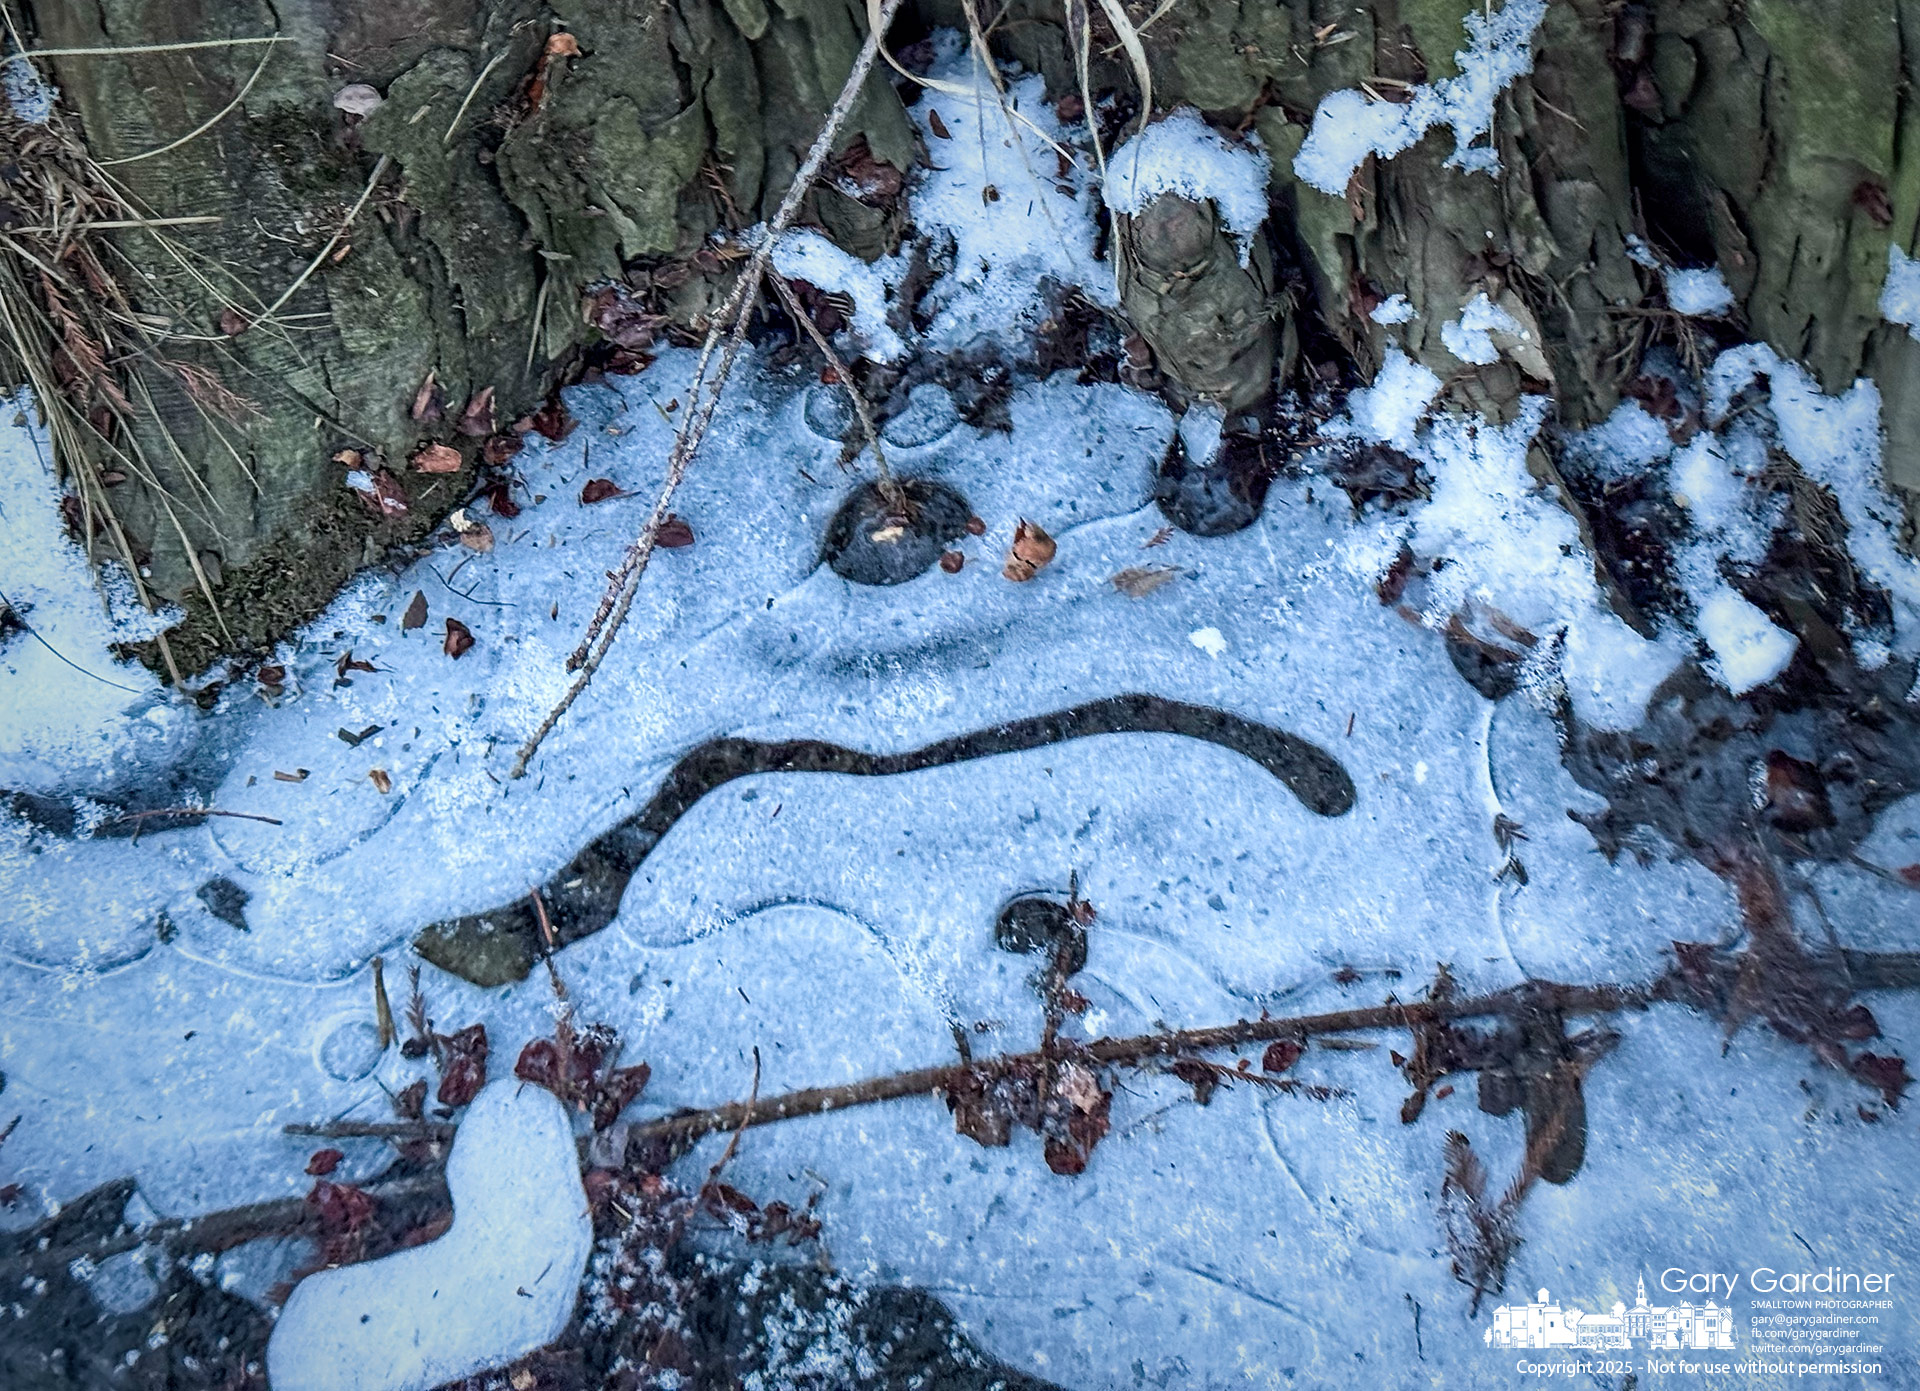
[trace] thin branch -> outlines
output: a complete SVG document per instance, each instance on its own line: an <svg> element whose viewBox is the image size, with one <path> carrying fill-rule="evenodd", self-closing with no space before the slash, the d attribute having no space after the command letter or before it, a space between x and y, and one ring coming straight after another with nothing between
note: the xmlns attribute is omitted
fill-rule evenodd
<svg viewBox="0 0 1920 1391"><path fill-rule="evenodd" d="M1073 1058L1091 1064L1134 1065L1150 1059L1276 1040L1371 1029L1396 1028L1467 1018L1507 1015L1523 1007L1545 1005L1571 1016L1611 1013L1678 997L1664 978L1647 986L1581 986L1545 985L1465 1000L1399 1003L1306 1016L1239 1021L1230 1025L1127 1037L1104 1037L1073 1048ZM1046 1049L978 1061L919 1069L848 1084L794 1091L748 1105L736 1102L670 1116L633 1126L629 1135L644 1140L692 1141L716 1132L911 1097L944 1093L968 1075L984 1080L1045 1066L1065 1055L1065 1046L1056 1042Z"/></svg>
<svg viewBox="0 0 1920 1391"><path fill-rule="evenodd" d="M615 570L580 644L568 660L568 668L579 674L515 756L509 776L522 777L539 746L586 687L611 648L629 610L676 491L702 441L743 344L754 298L777 243L795 218L850 113L881 48L884 32L903 0L886 0L873 12L876 19L836 101L752 257L711 328L695 370L687 415L669 458L666 479L647 522ZM706 367L725 330L727 343L709 379Z"/></svg>

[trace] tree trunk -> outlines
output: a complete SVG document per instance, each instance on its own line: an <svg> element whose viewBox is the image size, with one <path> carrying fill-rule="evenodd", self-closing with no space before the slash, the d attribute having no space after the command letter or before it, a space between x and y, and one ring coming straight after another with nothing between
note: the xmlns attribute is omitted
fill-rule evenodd
<svg viewBox="0 0 1920 1391"><path fill-rule="evenodd" d="M190 667L226 648L257 649L315 611L352 569L411 537L474 491L479 443L453 427L472 395L492 386L505 421L533 406L577 351L622 333L583 309L598 286L622 282L678 332L698 335L727 270L706 247L711 230L757 222L783 193L862 41L865 12L851 0L572 0L440 0L38 4L25 17L44 48L151 45L280 34L284 43L49 60L93 156L104 163L166 146L233 101L265 54L265 67L232 114L176 149L106 170L154 217L219 216L218 224L108 232L135 304L154 319L126 373L135 380L130 434L156 477L113 489L113 502L161 594L190 609L176 642ZM1828 391L1870 372L1886 397L1887 482L1920 498L1920 344L1877 314L1889 246L1914 250L1920 204L1920 128L1912 95L1920 60L1920 4L1912 0L1680 0L1652 5L1553 0L1535 38L1535 67L1497 100L1494 178L1445 167L1452 136L1443 126L1394 160L1365 162L1341 198L1301 183L1290 168L1322 96L1361 83L1386 94L1450 75L1465 40L1462 0L1179 0L1144 32L1157 109L1191 103L1218 127L1256 130L1274 160L1275 248L1306 280L1278 300L1280 318L1313 318L1369 376L1394 343L1441 375L1455 404L1501 415L1541 376L1570 429L1604 417L1662 322L1625 240L1636 232L1678 258L1723 267L1750 335L1807 364ZM1063 0L1014 0L980 15L1000 53L1044 73L1052 96L1080 90ZM907 169L920 159L903 106L913 87L873 77L841 144L847 170ZM1481 291L1537 333L1538 350L1467 370L1439 344L1438 327ZM805 217L866 257L890 248L903 222L884 176L872 197L823 180ZM1177 308L1136 273L1125 300L1179 388L1217 395L1218 381L1182 382ZM378 516L342 484L347 449L397 475L409 495L405 516ZM1093 6L1094 90L1136 91L1111 26ZM893 38L968 21L956 0L924 0ZM459 473L410 473L404 461L429 440L461 447ZM221 414L173 363L210 373L245 404ZM1403 292L1423 313L1403 326L1374 323L1365 310ZM363 118L335 108L334 95L355 82L385 98ZM440 419L411 409L430 373L447 403ZM1256 345L1269 358L1297 341L1291 322ZM300 279L371 186L346 235ZM1127 7L1136 25L1158 10L1143 0Z"/></svg>

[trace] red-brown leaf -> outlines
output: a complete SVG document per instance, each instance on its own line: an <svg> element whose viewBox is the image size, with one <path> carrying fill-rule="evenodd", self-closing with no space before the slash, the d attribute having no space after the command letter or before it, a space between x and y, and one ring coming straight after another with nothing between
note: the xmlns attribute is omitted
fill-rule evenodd
<svg viewBox="0 0 1920 1391"><path fill-rule="evenodd" d="M677 549L692 546L695 542L695 536L690 526L686 521L675 514L668 514L656 534L656 544L662 548Z"/></svg>
<svg viewBox="0 0 1920 1391"><path fill-rule="evenodd" d="M371 1220L375 1209L375 1200L371 1195L352 1185L338 1184L321 1178L308 1194L306 1202L315 1212L324 1231L331 1235L348 1234L359 1230Z"/></svg>
<svg viewBox="0 0 1920 1391"><path fill-rule="evenodd" d="M1884 1056L1868 1052L1861 1054L1852 1060L1850 1070L1858 1080L1881 1091L1888 1105L1896 1109L1914 1079L1908 1072L1904 1058L1896 1055Z"/></svg>
<svg viewBox="0 0 1920 1391"><path fill-rule="evenodd" d="M1263 1053L1261 1066L1264 1072L1277 1073L1287 1072L1299 1059L1304 1051L1302 1043L1292 1039L1280 1039L1270 1043Z"/></svg>
<svg viewBox="0 0 1920 1391"><path fill-rule="evenodd" d="M314 1152L307 1165L306 1171L309 1175L320 1176L331 1174L345 1157L343 1152L334 1148L326 1148Z"/></svg>
<svg viewBox="0 0 1920 1391"><path fill-rule="evenodd" d="M425 446L411 456L412 467L417 472L425 474L449 474L458 472L462 466L462 458L458 450L444 444L435 442Z"/></svg>
<svg viewBox="0 0 1920 1391"><path fill-rule="evenodd" d="M441 1105L456 1107L467 1104L486 1084L489 1043L484 1025L475 1024L444 1040L447 1060L436 1096Z"/></svg>
<svg viewBox="0 0 1920 1391"><path fill-rule="evenodd" d="M443 648L445 654L451 658L458 659L475 646L475 638L468 626L457 619L449 617L446 621L446 627Z"/></svg>
<svg viewBox="0 0 1920 1391"><path fill-rule="evenodd" d="M483 438L492 434L495 428L495 387L487 386L474 394L467 403L456 426L457 432L474 438Z"/></svg>
<svg viewBox="0 0 1920 1391"><path fill-rule="evenodd" d="M577 422L563 402L556 396L528 418L530 426L550 441L558 442L566 438L576 426Z"/></svg>
<svg viewBox="0 0 1920 1391"><path fill-rule="evenodd" d="M428 617L428 604L423 591L417 590L404 613L402 620L403 631L417 630L425 625Z"/></svg>
<svg viewBox="0 0 1920 1391"><path fill-rule="evenodd" d="M583 505L589 505L630 495L610 479L602 478L594 478L587 481L580 494L580 500Z"/></svg>

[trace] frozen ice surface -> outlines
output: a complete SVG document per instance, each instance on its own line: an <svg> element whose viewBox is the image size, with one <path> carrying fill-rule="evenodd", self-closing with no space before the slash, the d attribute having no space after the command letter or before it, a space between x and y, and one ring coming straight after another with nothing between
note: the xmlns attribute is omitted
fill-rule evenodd
<svg viewBox="0 0 1920 1391"><path fill-rule="evenodd" d="M1121 145L1108 156L1103 196L1110 211L1136 216L1158 197L1171 193L1196 203L1212 200L1221 220L1239 243L1242 265L1247 263L1255 236L1267 216L1271 161L1257 142L1241 145L1228 141L1191 107L1180 107Z"/></svg>
<svg viewBox="0 0 1920 1391"><path fill-rule="evenodd" d="M1907 327L1910 336L1920 340L1920 261L1905 254L1898 246L1890 245L1888 249L1888 270L1878 302L1879 312L1887 322Z"/></svg>
<svg viewBox="0 0 1920 1391"><path fill-rule="evenodd" d="M1665 270L1664 279L1668 304L1677 313L1688 316L1701 317L1722 315L1734 307L1736 301L1718 267L1690 268L1669 267Z"/></svg>
<svg viewBox="0 0 1920 1391"><path fill-rule="evenodd" d="M36 409L29 395L0 398L0 418L19 416L21 424L0 428L0 604L12 617L0 630L0 786L16 789L101 791L178 752L188 719L145 668L116 660L108 644L146 639L165 626L167 615L150 615L138 606L125 573L109 562L97 581L85 555L69 538L60 518L60 490L46 436L28 421ZM8 72L30 71L25 64L9 64Z"/></svg>
<svg viewBox="0 0 1920 1391"><path fill-rule="evenodd" d="M445 1171L455 1211L452 1227L437 1240L372 1261L320 1271L296 1285L267 1345L268 1376L275 1391L423 1391L508 1362L557 1338L571 1316L593 1236L567 1113L552 1093L510 1080L491 1083L473 1100L460 1125Z"/></svg>
<svg viewBox="0 0 1920 1391"><path fill-rule="evenodd" d="M1374 101L1358 90L1342 89L1323 97L1293 165L1297 176L1330 196L1344 196L1350 179L1370 154L1388 160L1414 146L1436 124L1453 128L1456 148L1446 163L1457 168L1491 173L1499 167L1492 145L1474 143L1491 132L1495 100L1514 80L1532 71L1532 36L1546 12L1547 0L1507 0L1499 11L1489 15L1470 9L1463 18L1469 47L1454 54L1458 75L1408 89L1406 102Z"/></svg>
<svg viewBox="0 0 1920 1391"><path fill-rule="evenodd" d="M557 954L580 1018L611 1023L655 1073L636 1117L740 1096L761 1050L764 1093L949 1061L957 1024L983 1056L1036 1043L1035 961L996 949L992 921L1010 897L1077 884L1098 909L1074 1031L1113 1036L1410 997L1441 960L1474 992L1531 978L1638 980L1661 970L1671 940L1721 941L1739 921L1724 885L1688 858L1607 861L1568 812L1598 809L1561 766L1554 722L1522 698L1490 705L1458 678L1439 639L1378 602L1370 581L1404 541L1450 560L1430 601L1495 603L1561 637L1568 693L1588 719L1628 725L1677 654L1604 611L1575 524L1525 468L1543 405L1506 427L1427 415L1441 382L1393 348L1344 428L1413 452L1434 480L1429 501L1388 520L1283 477L1254 526L1214 540L1174 534L1151 554L1183 578L1136 602L1108 583L1163 526L1149 484L1177 424L1155 399L1062 375L1013 393L1008 433L976 430L931 386L887 427L893 466L962 491L987 532L959 543L972 564L882 590L849 585L817 562L824 523L870 461L842 473L833 393L747 356L676 504L699 540L656 558L609 662L520 783L503 777L512 750L567 681L561 663L659 480L693 355L669 350L643 375L569 394L581 428L518 458L534 503L483 557L449 545L399 573L368 571L280 652L288 691L274 709L238 689L202 725L225 761L211 801L283 824L222 820L130 841L63 839L9 819L0 844L0 1068L21 1121L3 1160L29 1187L14 1227L103 1180L132 1173L152 1211L174 1217L304 1192L310 1145L282 1133L288 1121L377 1118L426 1065L369 1049L371 954L385 952L389 989L424 923L519 898L646 799L675 760L708 737L813 738L894 751L1129 690L1214 706L1295 732L1338 757L1359 790L1349 814L1319 818L1261 768L1217 746L1167 735L1108 735L885 778L769 773L726 784L683 815L638 872L613 926ZM1433 1210L1446 1128L1468 1132L1501 1186L1520 1163L1521 1126L1478 1113L1468 1088L1403 1126L1404 1084L1378 1051L1310 1049L1298 1072L1351 1093L1326 1104L1227 1087L1204 1109L1169 1076L1129 1077L1086 1175L1051 1175L1031 1138L980 1150L933 1097L750 1130L727 1178L758 1197L800 1201L817 1173L828 1250L850 1274L929 1288L993 1354L1068 1385L1405 1387L1484 1384L1483 1326L1452 1279ZM1622 1252L1756 1250L1797 1261L1794 1231L1846 1232L1848 1262L1920 1278L1915 1233L1884 1218L1885 1176L1912 1145L1908 1111L1859 1123L1857 1087L1756 1028L1723 1045L1713 1025L1678 1012L1623 1017L1623 1045L1590 1076L1587 1170L1529 1197L1511 1283L1608 1301L1638 1276ZM1048 280L1112 297L1092 248L1090 187L1000 112L982 73L972 103L930 91L913 110L939 166L916 191L916 218L954 231L931 340L950 347L1038 309ZM1601 443L1631 469L1670 468L1711 561L1752 555L1772 526L1751 482L1767 441L1735 424L1673 456L1649 419L1624 414ZM1747 355L1719 374L1730 398L1741 363L1770 372L1782 440L1871 521L1877 445L1857 399L1794 396L1790 371ZM439 1027L486 1024L497 1071L554 1023L545 979L482 991L428 968L422 980ZM1863 946L1913 936L1910 889L1849 864L1809 876ZM996 573L1020 517L1058 539L1057 559L1023 586ZM1862 851L1886 875L1920 858L1918 798ZM418 1315L409 1270L375 1265L382 1334ZM275 1339L325 1324L346 1297L325 1283L289 1308ZM466 1370L512 1354L477 1317L446 1356ZM1909 1053L1920 1010L1875 999L1889 1049ZM213 913L200 890L220 878L245 895L243 929ZM379 1172L381 1144L344 1140L346 1182ZM1035 79L1015 80L1009 98L1057 137ZM1496 815L1525 827L1515 876L1493 834ZM608 476L638 497L582 506L587 477ZM460 1146L480 1147L498 1082L463 1123ZM726 1140L712 1137L675 1174L697 1185ZM251 1297L269 1252L219 1270ZM440 648L449 616L478 638L458 662ZM431 618L413 634L394 621L418 591ZM962 81L967 55L944 39L940 72ZM335 680L346 648L379 668Z"/></svg>

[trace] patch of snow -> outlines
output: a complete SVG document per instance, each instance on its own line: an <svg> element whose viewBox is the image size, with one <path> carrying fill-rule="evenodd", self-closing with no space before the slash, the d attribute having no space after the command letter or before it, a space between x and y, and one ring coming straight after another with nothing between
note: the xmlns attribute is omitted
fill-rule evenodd
<svg viewBox="0 0 1920 1391"><path fill-rule="evenodd" d="M1702 637L1712 651L1711 673L1732 693L1739 696L1773 679L1789 664L1799 639L1775 626L1763 612L1724 582L1699 605L1696 623Z"/></svg>
<svg viewBox="0 0 1920 1391"><path fill-rule="evenodd" d="M1885 321L1907 327L1910 336L1920 341L1920 260L1907 256L1896 244L1888 247L1888 270L1878 301L1879 312Z"/></svg>
<svg viewBox="0 0 1920 1391"><path fill-rule="evenodd" d="M1473 143L1492 131L1495 99L1514 81L1533 70L1532 37L1546 11L1546 0L1509 0L1491 17L1474 8L1463 17L1469 47L1454 54L1458 75L1412 88L1405 103L1372 100L1356 89L1341 89L1323 98L1292 168L1301 179L1327 195L1344 197L1350 178L1370 154L1388 160L1410 148L1437 124L1453 128L1456 148L1446 163L1459 169L1491 173L1499 168L1493 145Z"/></svg>
<svg viewBox="0 0 1920 1391"><path fill-rule="evenodd" d="M1381 366L1370 386L1354 390L1348 397L1347 427L1362 438L1388 443L1405 451L1413 447L1416 428L1441 388L1440 379L1431 370L1412 361L1396 344L1388 347Z"/></svg>
<svg viewBox="0 0 1920 1391"><path fill-rule="evenodd" d="M1410 322L1418 318L1418 312L1404 293L1395 293L1379 304L1372 310L1369 316L1372 321L1384 325L1395 325Z"/></svg>
<svg viewBox="0 0 1920 1391"><path fill-rule="evenodd" d="M850 327L872 359L892 364L907 356L908 347L887 321L887 300L906 274L906 263L901 256L883 257L870 264L845 251L814 230L803 228L791 230L776 244L772 258L775 269L783 276L804 280L824 292L845 294L854 301Z"/></svg>
<svg viewBox="0 0 1920 1391"><path fill-rule="evenodd" d="M924 304L935 312L921 341L934 352L957 349L980 337L1034 320L1045 309L1047 284L1078 288L1099 305L1118 304L1112 267L1095 257L1097 188L1080 161L1058 177L1056 153L1039 140L1034 130L1070 148L1081 134L1060 124L1038 74L1008 80L1006 100L1033 128L1002 112L992 81L959 35L944 30L934 35L935 61L930 75L972 88L972 100L932 90L908 110L932 159L911 193L916 225L952 236L952 265L930 291ZM936 135L931 122L937 114L946 135Z"/></svg>
<svg viewBox="0 0 1920 1391"><path fill-rule="evenodd" d="M114 562L103 564L99 577L67 530L60 511L62 494L43 429L29 421L34 405L25 393L0 400L0 410L16 417L13 428L0 427L0 605L13 616L0 629L0 787L25 790L104 789L178 754L192 722L192 713L171 698L145 667L117 659L110 645L148 640L181 617L176 609L150 614L138 605L131 582Z"/></svg>
<svg viewBox="0 0 1920 1391"><path fill-rule="evenodd" d="M568 1114L551 1092L505 1079L484 1087L464 1115L447 1162L447 1179L454 1206L454 1224L440 1239L372 1261L317 1272L298 1283L274 1328L266 1353L273 1391L421 1391L504 1364L555 1339L568 1323L593 1239Z"/></svg>
<svg viewBox="0 0 1920 1391"><path fill-rule="evenodd" d="M1781 358L1766 344L1746 344L1721 352L1708 371L1707 420L1716 426L1726 418L1734 396L1763 376L1769 381L1767 400L1780 446L1811 479L1831 491L1847 525L1846 545L1851 556L1873 582L1888 591L1893 603L1897 651L1920 651L1920 562L1901 551L1896 540L1904 525L1904 510L1886 489L1881 469L1880 390L1870 378L1857 379L1844 393L1826 395L1802 365Z"/></svg>
<svg viewBox="0 0 1920 1391"><path fill-rule="evenodd" d="M1108 155L1103 197L1108 208L1119 215L1137 215L1161 195L1172 193L1196 203L1212 200L1222 222L1239 243L1241 265L1247 265L1254 239L1267 215L1271 161L1252 135L1244 145L1232 142L1213 128L1191 107L1180 107L1135 136Z"/></svg>
<svg viewBox="0 0 1920 1391"><path fill-rule="evenodd" d="M1663 274L1668 304L1677 313L1691 317L1710 317L1723 315L1735 306L1736 301L1721 272L1717 267L1687 268L1668 267Z"/></svg>
<svg viewBox="0 0 1920 1391"><path fill-rule="evenodd" d="M1195 647L1204 652L1211 658L1218 658L1224 653L1228 643L1218 628L1209 626L1194 630L1188 636L1189 642Z"/></svg>
<svg viewBox="0 0 1920 1391"><path fill-rule="evenodd" d="M1464 306L1458 318L1442 324L1441 335L1446 349L1462 361L1476 365L1488 365L1498 360L1499 352L1491 336L1491 330L1522 336L1523 327L1511 314L1494 304L1483 290Z"/></svg>
<svg viewBox="0 0 1920 1391"><path fill-rule="evenodd" d="M1637 234L1629 233L1625 239L1626 255L1637 265L1645 269L1659 269L1662 264L1658 256L1647 242Z"/></svg>

